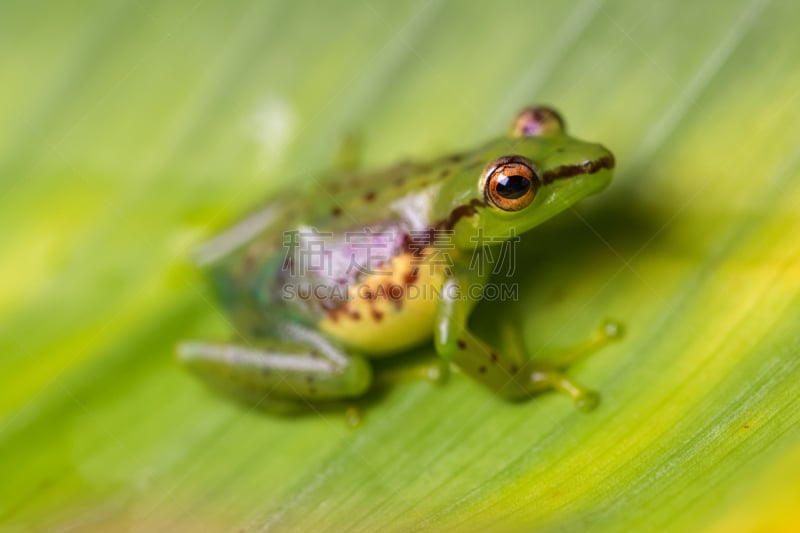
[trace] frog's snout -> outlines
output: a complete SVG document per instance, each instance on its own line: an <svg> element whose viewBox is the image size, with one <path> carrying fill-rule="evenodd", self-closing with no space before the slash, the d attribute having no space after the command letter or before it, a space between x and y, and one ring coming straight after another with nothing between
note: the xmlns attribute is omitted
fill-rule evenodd
<svg viewBox="0 0 800 533"><path fill-rule="evenodd" d="M612 153L601 146L599 147L605 152L596 159L588 159L583 162L583 169L586 174L593 174L603 170L613 170L615 166L615 159Z"/></svg>
<svg viewBox="0 0 800 533"><path fill-rule="evenodd" d="M612 152L603 146L599 145L601 149L605 152L604 158L606 159L607 169L611 170L615 169L616 161L615 157Z"/></svg>

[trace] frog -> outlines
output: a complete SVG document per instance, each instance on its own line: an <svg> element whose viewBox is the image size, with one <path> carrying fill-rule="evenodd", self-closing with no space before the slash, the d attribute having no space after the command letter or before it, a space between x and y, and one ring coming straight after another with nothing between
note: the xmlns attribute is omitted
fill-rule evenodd
<svg viewBox="0 0 800 533"><path fill-rule="evenodd" d="M591 336L555 357L530 358L519 341L501 349L475 333L469 319L494 274L486 265L499 255L493 252L610 184L616 158L602 145L571 137L559 112L547 105L531 105L516 113L506 133L469 150L417 162L407 161L379 170L359 170L352 156L323 175L293 179L281 196L199 247L196 256L237 334L234 342L191 340L178 344L178 360L211 385L241 398L278 405L319 404L354 401L370 393L377 382L375 363L432 343L441 364L426 375L443 376L448 368L460 372L506 400L519 401L551 389L570 395L579 411L589 411L598 404L599 395L566 375L570 366L621 335L621 323L605 319ZM500 318L503 331L514 330L521 319L513 314Z"/></svg>

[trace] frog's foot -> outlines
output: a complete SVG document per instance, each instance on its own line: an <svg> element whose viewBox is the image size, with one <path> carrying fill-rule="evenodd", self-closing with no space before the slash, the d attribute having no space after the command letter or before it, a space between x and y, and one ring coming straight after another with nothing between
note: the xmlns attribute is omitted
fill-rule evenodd
<svg viewBox="0 0 800 533"><path fill-rule="evenodd" d="M321 346L302 342L262 340L250 346L191 341L180 344L178 348L178 357L180 361L211 384L243 398L282 402L304 400L308 402L329 401L361 397L369 388L372 381L372 372L368 362L360 357L346 354L331 346Z"/></svg>
<svg viewBox="0 0 800 533"><path fill-rule="evenodd" d="M579 385L564 374L565 369L589 354L604 346L621 335L621 327L615 322L607 321L601 325L589 339L553 357L542 359L530 360L525 357L521 341L511 343L505 351L497 350L465 329L460 331L448 344L438 344L440 352L457 364L462 371L504 397L516 400L527 398L534 394L553 389L569 395L580 411L589 411L599 403L599 396L594 392Z"/></svg>
<svg viewBox="0 0 800 533"><path fill-rule="evenodd" d="M532 393L553 389L568 395L573 399L577 408L584 412L590 411L596 407L600 399L597 393L582 386L571 379L563 373L565 369L610 343L622 337L623 329L621 324L612 320L605 320L595 331L589 339L563 351L557 355L543 360L527 361L513 378L515 385Z"/></svg>
<svg viewBox="0 0 800 533"><path fill-rule="evenodd" d="M574 346L563 350L561 353L546 359L547 363L558 369L563 369L572 365L611 343L622 338L624 334L624 329L621 323L611 319L607 319L601 323L589 339Z"/></svg>
<svg viewBox="0 0 800 533"><path fill-rule="evenodd" d="M527 388L531 393L553 389L566 394L570 396L573 400L577 409L583 412L587 412L593 410L599 402L600 398L597 393L584 387L572 380L560 371L550 368L535 367L537 365L532 365L528 368L523 368L520 372L524 373L529 375L530 382Z"/></svg>

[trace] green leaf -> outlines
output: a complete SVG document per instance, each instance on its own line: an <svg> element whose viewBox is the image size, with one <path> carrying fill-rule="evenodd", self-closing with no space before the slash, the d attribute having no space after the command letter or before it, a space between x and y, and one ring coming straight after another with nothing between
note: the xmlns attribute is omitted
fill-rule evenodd
<svg viewBox="0 0 800 533"><path fill-rule="evenodd" d="M11 1L0 4L0 470L0 522L5 530L342 530L737 531L793 531L800 527L800 143L800 71L796 35L800 10L791 0L496 2L163 2L152 0L29 2ZM581 340L607 316L624 321L627 337L571 369L576 379L601 391L603 404L583 415L560 395L546 394L520 404L508 404L460 376L443 386L420 381L398 385L368 406L363 426L351 431L338 410L285 418L265 414L217 397L176 365L172 353L184 338L225 338L232 330L187 260L193 247L290 182L326 168L343 133L361 133L369 166L467 148L502 131L518 106L548 102L562 110L576 136L606 144L617 155L618 172L611 188L525 236L518 263L519 303L481 305L474 322L487 333L509 312L524 323L524 341L532 355Z"/></svg>

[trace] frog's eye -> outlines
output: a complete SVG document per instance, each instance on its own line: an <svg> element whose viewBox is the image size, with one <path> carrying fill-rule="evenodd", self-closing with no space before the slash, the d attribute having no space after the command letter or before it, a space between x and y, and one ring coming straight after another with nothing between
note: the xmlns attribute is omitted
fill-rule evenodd
<svg viewBox="0 0 800 533"><path fill-rule="evenodd" d="M554 110L550 108L542 106L534 106L532 107L527 107L517 114L511 126L511 136L516 137L531 137L547 135L559 132L564 130L564 122L560 115Z"/></svg>
<svg viewBox="0 0 800 533"><path fill-rule="evenodd" d="M529 205L535 197L537 191L539 180L533 168L524 158L517 156L513 156L498 159L487 167L484 189L486 198L494 205L504 211L518 211Z"/></svg>

